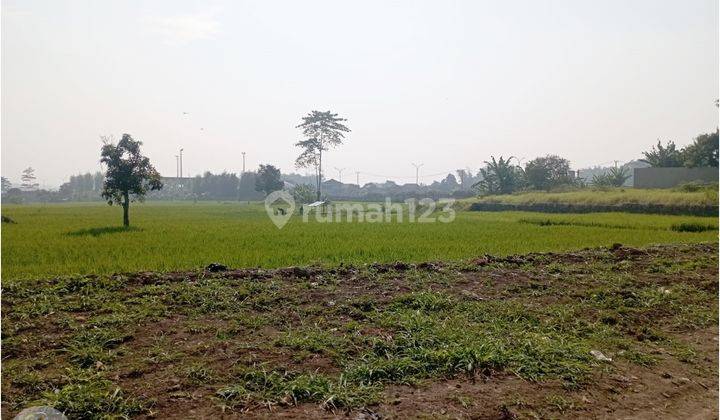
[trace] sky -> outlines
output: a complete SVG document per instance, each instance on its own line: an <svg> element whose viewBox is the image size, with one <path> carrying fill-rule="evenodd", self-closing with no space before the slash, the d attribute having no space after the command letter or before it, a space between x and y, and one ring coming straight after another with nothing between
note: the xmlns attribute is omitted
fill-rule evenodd
<svg viewBox="0 0 720 420"><path fill-rule="evenodd" d="M262 163L278 166L284 172L306 173L294 167L301 117L312 110L330 110L345 118L351 130L344 145L324 155L327 178L336 178L341 167L344 182L375 182L415 182L414 163L421 164L420 181L427 184L458 168L476 169L492 156L514 156L525 161L548 154L560 154L578 168L640 158L659 138L683 145L718 126L718 2L714 0L418 1L237 1L1 0L1 174L18 184L22 169L32 165L42 187L56 187L74 174L99 170L100 136L129 134L143 142L143 150L162 175L175 176L178 148L184 148L184 175L222 171L241 172L243 151L248 171Z"/></svg>

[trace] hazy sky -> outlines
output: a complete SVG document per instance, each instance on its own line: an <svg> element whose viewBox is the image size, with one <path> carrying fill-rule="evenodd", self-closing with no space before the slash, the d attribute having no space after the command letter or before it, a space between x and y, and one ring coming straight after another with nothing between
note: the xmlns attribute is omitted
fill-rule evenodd
<svg viewBox="0 0 720 420"><path fill-rule="evenodd" d="M425 183L439 177L432 175L468 166L475 171L491 154L528 158L551 153L561 154L578 167L636 158L660 138L687 144L695 135L715 129L718 123L714 101L718 96L718 8L716 0L418 1L51 1L2 1L2 175L18 183L22 168L33 166L42 185L57 186L72 174L99 169L100 135L129 133L144 142L144 150L161 173L174 177L177 148L185 147L185 173L241 171L241 151L247 152L248 169L268 162L293 172L299 119L310 110L332 110L347 118L351 132L345 145L327 155L328 177L337 177L333 167L346 167L342 180L355 182L355 171L361 171L361 183L384 180L385 175L398 182L414 181L412 162L422 162Z"/></svg>

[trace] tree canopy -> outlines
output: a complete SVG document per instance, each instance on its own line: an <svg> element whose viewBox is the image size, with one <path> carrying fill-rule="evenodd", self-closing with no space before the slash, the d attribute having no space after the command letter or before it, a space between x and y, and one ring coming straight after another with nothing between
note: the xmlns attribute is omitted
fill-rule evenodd
<svg viewBox="0 0 720 420"><path fill-rule="evenodd" d="M22 171L21 180L21 188L26 191L33 191L37 189L39 185L36 181L35 171L31 166Z"/></svg>
<svg viewBox="0 0 720 420"><path fill-rule="evenodd" d="M106 199L109 205L116 204L123 206L123 226L129 226L129 206L131 201L143 201L146 193L151 190L159 190L163 186L159 174L151 164L148 158L142 155L140 148L142 142L134 140L129 134L123 134L122 138L116 145L106 140L101 149L101 161L107 168L102 194L102 198Z"/></svg>
<svg viewBox="0 0 720 420"><path fill-rule="evenodd" d="M322 166L322 156L323 152L342 144L346 133L352 131L342 123L347 120L330 111L321 112L314 110L302 118L302 123L296 127L302 129L302 134L305 139L296 143L295 146L299 147L303 150L296 160L296 167L314 167L316 176L316 191L317 199L320 201L323 175Z"/></svg>
<svg viewBox="0 0 720 420"><path fill-rule="evenodd" d="M485 167L480 169L481 180L472 186L483 192L489 194L508 194L513 192L522 187L524 183L524 179L522 168L511 163L512 157L505 159L502 156L498 159L491 155L491 161L485 161Z"/></svg>
<svg viewBox="0 0 720 420"><path fill-rule="evenodd" d="M539 190L549 190L558 186L570 184L574 181L570 174L570 164L568 160L556 155L546 155L548 156L535 158L527 163L525 167L525 176L529 187Z"/></svg>
<svg viewBox="0 0 720 420"><path fill-rule="evenodd" d="M261 164L257 173L255 180L255 187L256 191L262 191L267 195L275 191L281 190L285 184L281 179L281 174L280 170L272 165L265 165Z"/></svg>
<svg viewBox="0 0 720 420"><path fill-rule="evenodd" d="M654 167L675 167L682 166L682 156L680 152L673 141L668 141L664 147L659 139L657 145L647 152L643 152L644 158L639 160Z"/></svg>
<svg viewBox="0 0 720 420"><path fill-rule="evenodd" d="M693 143L685 147L682 152L682 155L684 166L691 167L718 167L718 150L719 146L718 141L718 132L717 130L713 133L707 133L699 135L694 139Z"/></svg>

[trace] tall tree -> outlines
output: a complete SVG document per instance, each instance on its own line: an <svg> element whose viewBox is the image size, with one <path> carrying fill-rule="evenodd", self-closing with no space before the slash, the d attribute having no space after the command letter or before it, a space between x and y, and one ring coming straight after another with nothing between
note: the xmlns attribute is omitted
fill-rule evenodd
<svg viewBox="0 0 720 420"><path fill-rule="evenodd" d="M21 189L28 191L33 191L37 189L39 185L36 181L36 177L34 173L35 171L31 166L22 171L21 180Z"/></svg>
<svg viewBox="0 0 720 420"><path fill-rule="evenodd" d="M8 192L10 190L11 186L11 185L10 181L6 178L5 177L1 177L1 190L2 194L4 194Z"/></svg>
<svg viewBox="0 0 720 420"><path fill-rule="evenodd" d="M568 160L556 155L546 155L548 156L536 158L528 162L525 167L525 173L526 179L530 187L539 190L548 190L555 187L572 183L572 179L570 175L570 165Z"/></svg>
<svg viewBox="0 0 720 420"><path fill-rule="evenodd" d="M116 204L123 206L123 223L124 227L129 227L129 207L131 201L143 201L146 193L152 190L160 190L163 186L159 174L151 164L148 158L142 155L140 148L142 142L135 140L128 134L124 134L117 145L105 140L101 150L101 162L105 164L107 168L102 193L102 197L106 199L109 205Z"/></svg>
<svg viewBox="0 0 720 420"><path fill-rule="evenodd" d="M302 134L306 139L298 142L294 145L303 149L300 155L296 160L296 167L314 167L317 179L316 186L316 193L318 202L321 198L322 180L323 176L322 163L322 156L323 152L342 144L345 137L344 133L352 131L342 123L347 120L330 111L321 112L313 110L309 114L302 118L302 123L296 127L302 129Z"/></svg>
<svg viewBox="0 0 720 420"><path fill-rule="evenodd" d="M643 152L644 158L639 160L654 167L679 167L683 165L681 152L676 147L675 143L672 141L668 141L664 147L661 143L658 139L657 145L647 152Z"/></svg>
<svg viewBox="0 0 720 420"><path fill-rule="evenodd" d="M685 147L682 151L682 155L685 167L718 167L718 130L717 132L702 134L695 138L693 143Z"/></svg>
<svg viewBox="0 0 720 420"><path fill-rule="evenodd" d="M261 163L255 179L255 187L256 191L262 191L267 195L275 191L281 190L283 188L284 184L281 178L281 174L280 170L272 165L262 165Z"/></svg>
<svg viewBox="0 0 720 420"><path fill-rule="evenodd" d="M481 180L474 184L473 187L478 189L483 192L490 194L509 194L522 187L524 180L523 172L520 167L511 163L512 157L505 159L501 156L496 160L494 156L491 156L491 161L485 161L485 167L480 169Z"/></svg>

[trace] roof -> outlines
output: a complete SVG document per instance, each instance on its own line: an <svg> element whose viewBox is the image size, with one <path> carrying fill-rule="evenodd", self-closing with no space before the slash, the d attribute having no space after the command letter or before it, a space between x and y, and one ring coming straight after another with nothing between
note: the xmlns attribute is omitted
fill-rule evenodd
<svg viewBox="0 0 720 420"><path fill-rule="evenodd" d="M306 206L310 207L316 207L321 206L327 204L327 201L318 201L311 203Z"/></svg>

